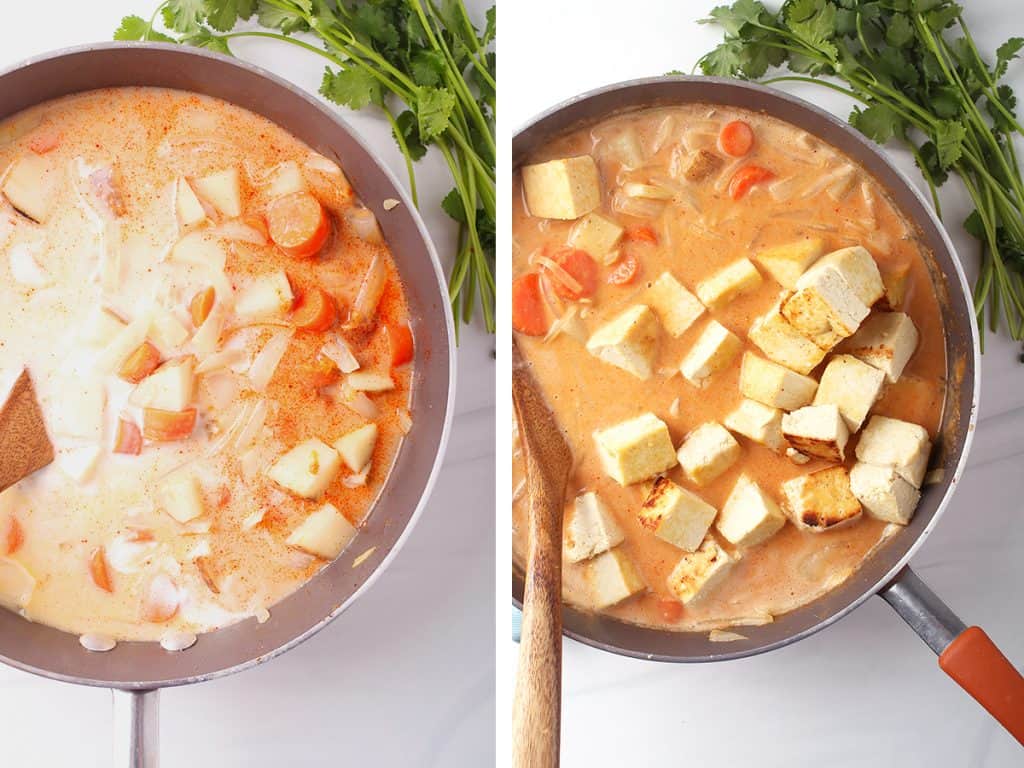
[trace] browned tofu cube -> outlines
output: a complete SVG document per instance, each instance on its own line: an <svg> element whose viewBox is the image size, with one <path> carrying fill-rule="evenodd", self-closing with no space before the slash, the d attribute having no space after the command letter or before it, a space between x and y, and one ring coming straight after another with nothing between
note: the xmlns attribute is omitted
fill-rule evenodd
<svg viewBox="0 0 1024 768"><path fill-rule="evenodd" d="M786 509L795 525L802 529L817 532L826 531L856 519L861 515L862 507L852 490L849 475L845 467L836 466L791 479L782 484Z"/></svg>
<svg viewBox="0 0 1024 768"><path fill-rule="evenodd" d="M719 156L705 149L701 149L694 153L687 163L683 171L684 178L691 182L701 182L722 167L724 161Z"/></svg>

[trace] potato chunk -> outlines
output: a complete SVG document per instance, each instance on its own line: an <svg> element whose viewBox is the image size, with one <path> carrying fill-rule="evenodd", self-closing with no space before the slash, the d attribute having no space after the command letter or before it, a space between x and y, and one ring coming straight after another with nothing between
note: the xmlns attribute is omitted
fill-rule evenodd
<svg viewBox="0 0 1024 768"><path fill-rule="evenodd" d="M751 547L760 544L778 532L785 524L786 518L774 500L764 492L756 482L747 475L740 475L721 511L716 522L716 528L725 539L735 546L742 547Z"/></svg>
<svg viewBox="0 0 1024 768"><path fill-rule="evenodd" d="M703 387L710 377L730 364L739 353L742 347L741 340L718 322L713 319L708 322L697 341L687 354L680 365L681 374L694 386Z"/></svg>
<svg viewBox="0 0 1024 768"><path fill-rule="evenodd" d="M899 379L906 365L917 348L919 337L916 327L910 317L903 313L893 312L889 313L878 313L868 318L858 331L844 343L842 350L884 372L888 380L894 383Z"/></svg>
<svg viewBox="0 0 1024 768"><path fill-rule="evenodd" d="M861 504L851 490L849 475L844 467L836 466L791 479L782 484L787 509L794 524L803 529L815 532L827 531L845 523L851 522L859 517L862 511Z"/></svg>
<svg viewBox="0 0 1024 768"><path fill-rule="evenodd" d="M235 312L242 321L252 322L283 317L290 311L294 302L294 295L286 273L282 269L257 277L239 293L235 305Z"/></svg>
<svg viewBox="0 0 1024 768"><path fill-rule="evenodd" d="M706 310L697 298L688 290L669 272L663 272L651 285L644 295L645 301L658 316L667 332L677 338L684 334Z"/></svg>
<svg viewBox="0 0 1024 768"><path fill-rule="evenodd" d="M850 355L837 355L830 360L822 374L813 405L833 404L837 405L844 418L851 433L858 432L869 411L880 395L884 381L884 373Z"/></svg>
<svg viewBox="0 0 1024 768"><path fill-rule="evenodd" d="M727 470L738 460L742 449L731 433L718 423L712 421L699 426L688 435L677 452L678 461L688 479L696 485L703 487L711 483Z"/></svg>
<svg viewBox="0 0 1024 768"><path fill-rule="evenodd" d="M56 190L58 170L50 158L29 152L15 160L8 169L1 190L13 207L30 218L42 224L47 222L51 214Z"/></svg>
<svg viewBox="0 0 1024 768"><path fill-rule="evenodd" d="M596 357L633 375L642 380L650 378L654 359L657 352L659 336L659 325L657 317L646 305L638 304L629 308L595 330L586 344L587 351Z"/></svg>
<svg viewBox="0 0 1024 768"><path fill-rule="evenodd" d="M759 251L753 257L773 278L785 288L792 289L802 274L825 253L826 244L822 237L808 237L803 239Z"/></svg>
<svg viewBox="0 0 1024 768"><path fill-rule="evenodd" d="M755 319L748 332L748 338L767 358L800 374L807 375L824 360L826 352L792 326L782 314L780 301L766 314Z"/></svg>
<svg viewBox="0 0 1024 768"><path fill-rule="evenodd" d="M797 450L804 454L840 463L845 459L844 451L849 437L849 431L837 405L833 404L806 406L782 417L782 432L787 441Z"/></svg>
<svg viewBox="0 0 1024 768"><path fill-rule="evenodd" d="M309 499L319 498L336 477L341 467L341 458L335 449L314 437L297 445L292 449L278 458L268 471L268 477L282 487L298 496Z"/></svg>
<svg viewBox="0 0 1024 768"><path fill-rule="evenodd" d="M185 470L180 470L165 478L157 490L157 503L161 509L178 522L183 524L201 516L205 510L201 487L195 475Z"/></svg>
<svg viewBox="0 0 1024 768"><path fill-rule="evenodd" d="M621 485L630 485L650 478L675 466L677 459L667 425L654 414L648 412L602 430L594 431L594 437L605 471Z"/></svg>
<svg viewBox="0 0 1024 768"><path fill-rule="evenodd" d="M565 528L563 545L567 559L571 562L577 563L591 558L618 546L624 539L623 531L595 492L588 492L575 497L574 511Z"/></svg>
<svg viewBox="0 0 1024 768"><path fill-rule="evenodd" d="M352 472L360 473L370 464L372 456L378 437L378 426L374 423L369 423L343 435L334 442L335 449Z"/></svg>
<svg viewBox="0 0 1024 768"><path fill-rule="evenodd" d="M185 411L191 404L195 395L195 372L196 362L195 357L189 355L168 362L159 367L139 384L130 396L130 402L137 406L175 412Z"/></svg>
<svg viewBox="0 0 1024 768"><path fill-rule="evenodd" d="M614 222L597 213L589 213L575 224L569 236L568 243L573 247L584 251L596 259L601 260L612 251L623 233L623 228Z"/></svg>
<svg viewBox="0 0 1024 768"><path fill-rule="evenodd" d="M241 186L238 168L229 168L194 181L193 185L195 192L209 203L220 213L229 218L236 218L242 215Z"/></svg>
<svg viewBox="0 0 1024 768"><path fill-rule="evenodd" d="M356 529L333 504L327 503L307 517L289 536L286 543L291 546L326 560L332 560L338 556L357 534Z"/></svg>
<svg viewBox="0 0 1024 768"><path fill-rule="evenodd" d="M717 513L717 509L695 494L662 476L656 479L638 514L640 523L661 539L685 551L694 551L702 542Z"/></svg>
<svg viewBox="0 0 1024 768"><path fill-rule="evenodd" d="M901 420L876 415L871 418L856 447L856 456L860 461L880 466L892 467L899 475L916 488L920 488L926 472L931 447L931 443L927 430L922 426Z"/></svg>
<svg viewBox="0 0 1024 768"><path fill-rule="evenodd" d="M850 471L851 489L869 515L880 520L906 526L912 518L920 497L919 491L902 477L891 467L885 467L859 462Z"/></svg>
<svg viewBox="0 0 1024 768"><path fill-rule="evenodd" d="M688 604L710 593L724 578L737 560L730 555L709 535L697 550L684 555L668 577L667 585L671 593L683 604Z"/></svg>
<svg viewBox="0 0 1024 768"><path fill-rule="evenodd" d="M543 218L569 220L576 219L592 211L600 205L601 199L600 181L596 164L590 155L571 157L523 167L522 176L527 206L532 216Z"/></svg>
<svg viewBox="0 0 1024 768"><path fill-rule="evenodd" d="M175 201L177 217L180 225L184 228L193 227L203 222L208 218L205 209L186 178L182 177L177 180L175 195Z"/></svg>
<svg viewBox="0 0 1024 768"><path fill-rule="evenodd" d="M782 452L787 446L782 434L781 425L783 412L777 408L771 407L750 399L744 399L737 408L725 417L724 423L727 428L767 447L776 452Z"/></svg>
<svg viewBox="0 0 1024 768"><path fill-rule="evenodd" d="M739 386L741 392L745 397L772 407L788 410L794 410L810 403L819 385L814 379L794 372L780 365L748 352L744 354L741 370Z"/></svg>
<svg viewBox="0 0 1024 768"><path fill-rule="evenodd" d="M742 294L755 289L761 285L763 279L757 269L749 259L741 258L699 283L695 289L698 297L704 305L712 309L720 308Z"/></svg>
<svg viewBox="0 0 1024 768"><path fill-rule="evenodd" d="M605 609L617 604L645 590L646 586L633 562L621 547L616 547L595 557L588 562L586 575L592 591L595 607L599 610Z"/></svg>

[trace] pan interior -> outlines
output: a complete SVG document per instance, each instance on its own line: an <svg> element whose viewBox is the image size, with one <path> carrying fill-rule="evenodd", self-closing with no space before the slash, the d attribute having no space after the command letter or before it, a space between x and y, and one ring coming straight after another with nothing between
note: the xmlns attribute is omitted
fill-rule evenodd
<svg viewBox="0 0 1024 768"><path fill-rule="evenodd" d="M363 201L377 216L403 279L417 342L412 399L413 428L403 444L374 509L351 547L307 584L271 609L271 619L260 625L253 618L205 635L187 652L167 653L157 643L122 643L109 653L87 653L76 636L34 623L0 609L0 660L22 669L58 679L87 684L142 689L195 682L239 670L265 660L297 644L330 621L366 588L392 557L418 515L433 482L445 446L451 414L452 328L444 281L426 231L395 180L339 118L306 93L255 67L202 51L157 44L103 44L57 52L30 61L0 75L0 120L38 103L80 92L108 87L153 86L191 91L223 99L270 119L340 165ZM385 214L381 204L391 197L406 202Z"/></svg>
<svg viewBox="0 0 1024 768"><path fill-rule="evenodd" d="M765 113L798 126L847 154L880 182L898 207L915 226L930 256L929 268L945 322L946 375L947 387L942 419L930 468L942 468L942 481L925 487L912 523L895 534L845 582L831 592L762 626L737 629L746 638L726 643L709 641L707 633L677 632L641 627L567 606L563 610L564 633L580 641L611 652L653 660L689 662L729 659L764 652L798 640L839 619L892 579L934 525L946 504L965 459L977 403L976 359L977 347L972 307L964 276L947 236L921 195L870 141L827 112L776 90L737 80L702 77L666 77L620 83L577 97L542 114L521 129L513 139L513 168L519 165L552 139L617 114L652 107L699 102L744 108ZM513 575L513 600L521 605L524 575L517 570Z"/></svg>

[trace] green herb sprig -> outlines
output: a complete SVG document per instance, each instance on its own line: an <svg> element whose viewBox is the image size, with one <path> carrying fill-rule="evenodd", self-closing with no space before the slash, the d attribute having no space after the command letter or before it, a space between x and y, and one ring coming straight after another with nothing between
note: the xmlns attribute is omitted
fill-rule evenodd
<svg viewBox="0 0 1024 768"><path fill-rule="evenodd" d="M486 329L494 332L496 190L495 185L496 144L495 139L496 58L493 48L496 31L495 8L488 10L483 31L473 25L462 0L164 0L148 20L135 16L124 17L114 39L171 42L193 45L231 55L230 40L249 37L269 38L302 48L329 61L319 92L333 102L357 110L376 106L386 117L405 160L413 202L418 203L414 164L433 146L441 153L454 181L454 187L442 203L443 210L460 225L457 253L449 281L449 294L457 324L471 321L478 296ZM235 29L239 21L255 19L259 28ZM155 28L161 20L165 31Z"/></svg>
<svg viewBox="0 0 1024 768"><path fill-rule="evenodd" d="M942 216L937 191L953 173L961 180L976 207L963 226L982 243L981 267L973 292L979 327L998 331L1002 317L1013 339L1024 339L1024 186L1013 139L1024 131L1015 114L1016 98L1011 87L1001 82L1010 64L1024 48L1024 39L1015 36L999 47L991 63L981 55L963 17L963 7L949 0L786 0L776 14L756 0L739 0L730 6L715 7L702 23L717 23L725 29L725 41L697 62L704 74L745 78L769 83L802 82L825 86L861 102L849 117L850 123L879 144L896 138L911 150L930 190L937 212ZM770 71L784 65L794 74L764 78Z"/></svg>

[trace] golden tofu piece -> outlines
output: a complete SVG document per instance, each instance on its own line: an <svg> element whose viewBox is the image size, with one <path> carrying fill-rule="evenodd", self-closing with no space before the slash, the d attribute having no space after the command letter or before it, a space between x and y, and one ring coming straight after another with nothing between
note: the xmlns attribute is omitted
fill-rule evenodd
<svg viewBox="0 0 1024 768"><path fill-rule="evenodd" d="M861 246L852 246L827 253L812 268L834 268L842 275L857 297L864 305L870 308L884 295L885 289L878 266L869 251Z"/></svg>
<svg viewBox="0 0 1024 768"><path fill-rule="evenodd" d="M749 340L758 347L766 357L800 374L808 375L824 358L826 352L792 326L782 314L780 301L768 313L754 320L748 333Z"/></svg>
<svg viewBox="0 0 1024 768"><path fill-rule="evenodd" d="M786 288L793 289L801 275L825 253L826 243L822 237L807 237L800 240L762 250L754 255L754 259L779 283Z"/></svg>
<svg viewBox="0 0 1024 768"><path fill-rule="evenodd" d="M727 428L767 447L776 452L781 452L787 447L782 434L781 425L783 412L777 408L771 407L750 399L744 399L737 408L725 417L724 423Z"/></svg>
<svg viewBox="0 0 1024 768"><path fill-rule="evenodd" d="M689 434L677 452L678 461L688 479L696 485L703 487L711 483L732 466L738 459L742 449L731 433L718 423L712 421L701 425Z"/></svg>
<svg viewBox="0 0 1024 768"><path fill-rule="evenodd" d="M706 310L697 298L688 290L669 272L663 272L652 284L644 294L644 300L657 314L667 332L674 337L681 337Z"/></svg>
<svg viewBox="0 0 1024 768"><path fill-rule="evenodd" d="M697 296L706 307L713 309L720 308L740 295L755 289L761 285L763 278L750 260L745 258L741 258L699 283L696 288Z"/></svg>
<svg viewBox="0 0 1024 768"><path fill-rule="evenodd" d="M624 533L595 492L588 492L576 497L572 516L565 527L564 548L567 559L574 563L589 559L621 544L624 539Z"/></svg>
<svg viewBox="0 0 1024 768"><path fill-rule="evenodd" d="M737 560L731 556L709 535L696 551L684 555L668 577L667 585L671 593L684 605L692 602L710 593L724 578Z"/></svg>
<svg viewBox="0 0 1024 768"><path fill-rule="evenodd" d="M695 183L701 182L720 169L724 162L722 158L712 152L705 149L700 149L692 155L683 171L683 175L686 180Z"/></svg>
<svg viewBox="0 0 1024 768"><path fill-rule="evenodd" d="M798 451L809 456L814 456L839 463L845 460L845 447L849 438L849 431L838 407L833 404L807 406L783 416L782 421L782 430L784 438Z"/></svg>
<svg viewBox="0 0 1024 768"><path fill-rule="evenodd" d="M797 280L795 292L783 302L781 309L782 315L794 328L824 350L829 350L841 341L855 333L860 324L868 315L870 310L858 297L840 272L831 264L822 265L820 261Z"/></svg>
<svg viewBox="0 0 1024 768"><path fill-rule="evenodd" d="M697 341L687 354L680 365L681 374L694 386L702 387L712 375L731 364L742 348L742 341L714 319L708 322Z"/></svg>
<svg viewBox="0 0 1024 768"><path fill-rule="evenodd" d="M794 524L803 529L818 532L829 530L858 518L862 511L861 504L851 490L850 479L845 467L836 466L791 479L782 484L787 509Z"/></svg>
<svg viewBox="0 0 1024 768"><path fill-rule="evenodd" d="M522 167L522 176L527 206L532 216L543 218L570 220L579 218L597 208L601 201L601 191L598 170L592 156L584 155Z"/></svg>
<svg viewBox="0 0 1024 768"><path fill-rule="evenodd" d="M639 304L627 309L595 330L586 344L587 351L599 359L644 380L651 376L654 359L657 353L659 334L659 325L657 317L647 305Z"/></svg>
<svg viewBox="0 0 1024 768"><path fill-rule="evenodd" d="M763 491L757 483L747 475L740 475L716 521L716 528L725 539L735 546L742 547L751 547L762 543L780 530L785 524L786 518L775 501Z"/></svg>
<svg viewBox="0 0 1024 768"><path fill-rule="evenodd" d="M856 455L859 461L881 466L892 467L899 475L916 488L920 488L926 472L931 448L931 441L927 430L922 426L901 420L876 415L871 418L856 447Z"/></svg>
<svg viewBox="0 0 1024 768"><path fill-rule="evenodd" d="M623 228L614 222L597 213L589 213L575 224L568 239L568 244L573 247L584 251L596 259L600 260L612 251L623 233Z"/></svg>
<svg viewBox="0 0 1024 768"><path fill-rule="evenodd" d="M683 550L693 551L701 544L717 513L717 509L698 496L665 477L657 477L638 514L640 523L661 539Z"/></svg>
<svg viewBox="0 0 1024 768"><path fill-rule="evenodd" d="M857 433L871 408L880 396L884 382L884 373L850 355L835 355L827 364L820 380L817 392L813 401L813 405L833 404L837 405L851 433Z"/></svg>
<svg viewBox="0 0 1024 768"><path fill-rule="evenodd" d="M666 471L676 465L677 459L667 425L652 413L648 412L605 429L594 431L594 437L605 471L623 486L640 482Z"/></svg>
<svg viewBox="0 0 1024 768"><path fill-rule="evenodd" d="M882 521L903 525L907 525L912 518L920 497L919 491L902 477L891 467L885 467L859 462L854 465L850 473L851 489L862 505L867 514Z"/></svg>
<svg viewBox="0 0 1024 768"><path fill-rule="evenodd" d="M919 335L915 325L908 315L897 312L883 312L874 314L868 318L857 332L843 344L842 350L884 372L888 380L894 383L900 378L906 365L916 350L919 340Z"/></svg>
<svg viewBox="0 0 1024 768"><path fill-rule="evenodd" d="M588 562L586 575L593 595L595 608L599 610L608 608L646 590L646 585L632 561L621 547L616 547L595 557Z"/></svg>
<svg viewBox="0 0 1024 768"><path fill-rule="evenodd" d="M880 309L894 311L900 309L906 297L910 268L910 264L903 264L880 271L885 292L877 304Z"/></svg>
<svg viewBox="0 0 1024 768"><path fill-rule="evenodd" d="M739 388L743 396L769 406L786 410L794 410L810 403L814 397L818 384L814 379L794 372L780 365L748 352L744 354L742 363Z"/></svg>

